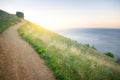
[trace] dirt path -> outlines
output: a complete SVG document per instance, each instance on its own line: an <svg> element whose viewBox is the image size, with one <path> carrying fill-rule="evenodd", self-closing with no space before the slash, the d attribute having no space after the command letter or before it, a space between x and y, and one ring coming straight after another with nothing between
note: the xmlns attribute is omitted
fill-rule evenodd
<svg viewBox="0 0 120 80"><path fill-rule="evenodd" d="M24 21L20 23L7 29L7 30L0 34L0 80L55 80L53 75L49 68L48 69L44 62L39 56L28 43L21 39L21 38L18 34L17 30L20 26L24 24L25 23Z"/></svg>

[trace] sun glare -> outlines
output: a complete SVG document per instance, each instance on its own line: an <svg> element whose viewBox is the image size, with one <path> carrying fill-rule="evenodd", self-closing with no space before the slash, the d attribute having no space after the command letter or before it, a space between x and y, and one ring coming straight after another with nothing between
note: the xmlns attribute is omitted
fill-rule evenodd
<svg viewBox="0 0 120 80"><path fill-rule="evenodd" d="M14 5L10 5L10 2L6 2L5 5L1 4L0 6L2 9L14 14L16 10L17 11L22 11L25 15L25 19L30 20L32 22L37 23L37 24L42 26L48 29L53 30L65 29L72 28L89 28L93 27L98 28L102 28L104 27L109 28L114 27L112 28L119 27L120 27L120 19L119 15L120 11L119 6L116 2L112 3L108 2L109 3L102 2L100 3L96 2L96 4L91 2L89 3L84 3L84 1L83 0L83 4L79 3L79 1L77 2L82 5L79 5L77 3L69 4L66 3L61 5L62 4L54 4L57 2L49 3L45 2L43 6L42 2L40 3L37 3L35 6L33 2L28 4L29 3L24 3L25 5L21 6L20 4L24 4L23 3L13 2ZM102 3L102 7L101 5ZM18 4L19 6L17 6Z"/></svg>

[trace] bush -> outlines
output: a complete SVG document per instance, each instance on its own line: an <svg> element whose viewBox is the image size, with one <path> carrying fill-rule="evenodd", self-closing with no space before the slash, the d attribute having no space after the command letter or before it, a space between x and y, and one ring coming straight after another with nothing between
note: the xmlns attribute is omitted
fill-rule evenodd
<svg viewBox="0 0 120 80"><path fill-rule="evenodd" d="M114 58L114 56L111 52L107 52L104 54L110 57Z"/></svg>
<svg viewBox="0 0 120 80"><path fill-rule="evenodd" d="M21 17L19 18L24 18L24 13L20 12L16 12L16 16Z"/></svg>
<svg viewBox="0 0 120 80"><path fill-rule="evenodd" d="M88 45L90 44L85 44L85 46L89 47L95 50L98 50L93 46Z"/></svg>
<svg viewBox="0 0 120 80"><path fill-rule="evenodd" d="M88 47L90 47L90 45L88 44L84 44Z"/></svg>

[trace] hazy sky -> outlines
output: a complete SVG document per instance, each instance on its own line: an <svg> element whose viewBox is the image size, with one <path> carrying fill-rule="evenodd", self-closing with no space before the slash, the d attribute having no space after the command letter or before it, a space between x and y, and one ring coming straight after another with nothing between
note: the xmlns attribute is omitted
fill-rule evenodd
<svg viewBox="0 0 120 80"><path fill-rule="evenodd" d="M38 24L49 29L53 29L51 30L58 29L75 28L81 27L85 28L83 27L110 27L114 28L119 27L120 29L120 0L0 0L0 9L4 10L11 13L16 13L16 11L20 11L24 12L25 16L25 18Z"/></svg>

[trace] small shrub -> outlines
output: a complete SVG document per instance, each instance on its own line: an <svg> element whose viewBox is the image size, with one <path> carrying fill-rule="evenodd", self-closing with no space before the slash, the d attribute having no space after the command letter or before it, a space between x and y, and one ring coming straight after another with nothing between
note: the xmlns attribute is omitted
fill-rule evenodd
<svg viewBox="0 0 120 80"><path fill-rule="evenodd" d="M84 44L88 47L90 47L90 45L88 44Z"/></svg>
<svg viewBox="0 0 120 80"><path fill-rule="evenodd" d="M24 18L24 13L20 12L16 12L16 16L21 17L19 18Z"/></svg>
<svg viewBox="0 0 120 80"><path fill-rule="evenodd" d="M107 52L104 54L110 57L114 58L114 56L111 52Z"/></svg>
<svg viewBox="0 0 120 80"><path fill-rule="evenodd" d="M85 46L89 47L95 50L98 50L93 46L88 45L90 44L85 44Z"/></svg>

